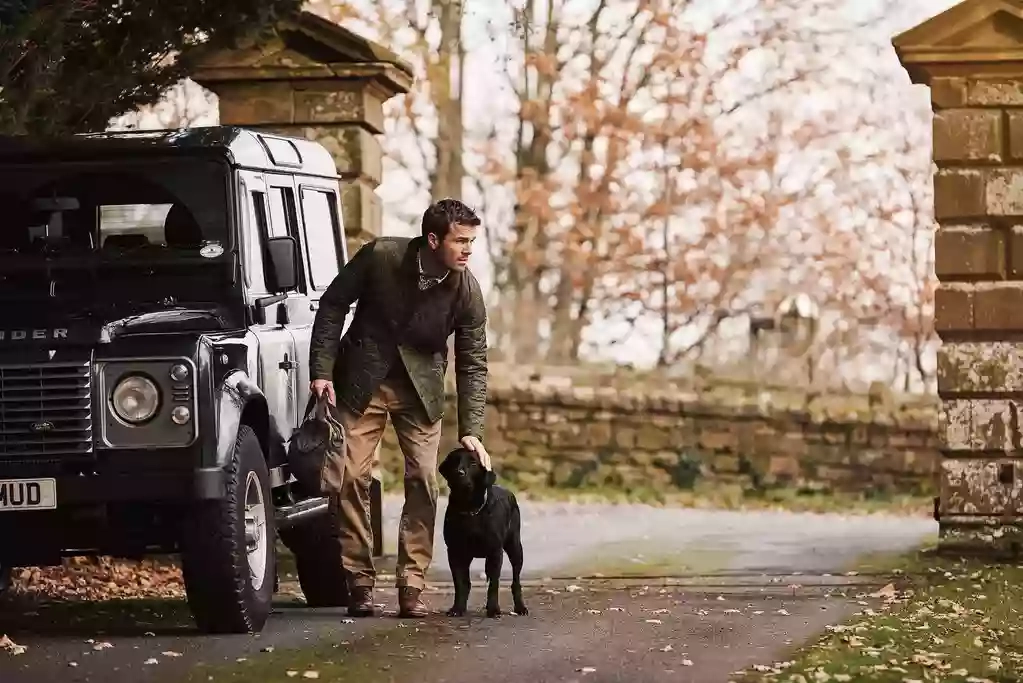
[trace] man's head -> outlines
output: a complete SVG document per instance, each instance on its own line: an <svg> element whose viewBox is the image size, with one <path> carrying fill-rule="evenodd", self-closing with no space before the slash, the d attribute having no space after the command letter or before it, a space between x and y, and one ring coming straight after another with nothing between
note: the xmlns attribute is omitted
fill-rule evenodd
<svg viewBox="0 0 1023 683"><path fill-rule="evenodd" d="M460 201L448 198L435 202L424 213L422 223L422 234L436 258L437 262L454 271L460 271L466 268L481 221L473 210Z"/></svg>

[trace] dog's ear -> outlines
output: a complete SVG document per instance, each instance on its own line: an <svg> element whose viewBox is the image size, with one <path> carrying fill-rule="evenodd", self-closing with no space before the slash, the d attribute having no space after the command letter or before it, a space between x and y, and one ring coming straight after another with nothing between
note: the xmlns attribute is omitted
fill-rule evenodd
<svg viewBox="0 0 1023 683"><path fill-rule="evenodd" d="M489 488L496 484L496 473L492 470L485 470L484 481L485 488Z"/></svg>
<svg viewBox="0 0 1023 683"><path fill-rule="evenodd" d="M459 450L454 450L447 455L438 468L440 475L446 480L450 480L457 468L460 455Z"/></svg>

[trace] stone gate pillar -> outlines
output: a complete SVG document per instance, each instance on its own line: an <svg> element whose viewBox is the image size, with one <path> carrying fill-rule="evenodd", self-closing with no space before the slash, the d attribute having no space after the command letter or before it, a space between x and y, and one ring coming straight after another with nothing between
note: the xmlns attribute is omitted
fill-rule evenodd
<svg viewBox="0 0 1023 683"><path fill-rule="evenodd" d="M261 129L316 140L331 151L342 179L341 194L349 255L382 231L382 212L380 202L374 191L382 180L382 152L377 136L383 132L383 103L392 97L408 91L412 82L413 70L389 50L311 12L304 11L276 25L273 37L236 50L219 51L204 57L191 78L218 95L221 124Z"/></svg>
<svg viewBox="0 0 1023 683"><path fill-rule="evenodd" d="M382 206L374 191L381 181L383 168L381 146L376 136L384 131L383 102L410 89L413 77L413 69L385 48L311 12L304 11L277 24L271 39L255 40L240 49L218 51L204 56L190 78L218 95L220 124L260 129L318 141L331 152L342 180L340 190L348 256L382 232ZM382 502L382 472L379 447L374 458L374 487L372 492L375 555L383 555Z"/></svg>
<svg viewBox="0 0 1023 683"><path fill-rule="evenodd" d="M929 85L933 111L933 158L936 165L934 211L939 224L935 241L935 270L940 283L936 297L935 326L943 344L938 354L938 389L942 404L940 433L942 457L936 515L940 525L941 545L946 549L970 547L989 551L1017 546L1023 521L1023 260L1023 0L967 0L893 39L896 52L914 83Z"/></svg>

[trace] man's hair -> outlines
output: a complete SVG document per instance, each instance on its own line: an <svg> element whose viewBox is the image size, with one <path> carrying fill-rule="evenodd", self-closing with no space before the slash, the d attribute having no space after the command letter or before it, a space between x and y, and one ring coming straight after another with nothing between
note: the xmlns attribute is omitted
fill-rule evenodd
<svg viewBox="0 0 1023 683"><path fill-rule="evenodd" d="M445 198L434 203L424 212L422 222L422 233L424 237L432 233L437 235L440 240L444 240L452 225L479 226L481 221L475 212L461 201L449 198Z"/></svg>

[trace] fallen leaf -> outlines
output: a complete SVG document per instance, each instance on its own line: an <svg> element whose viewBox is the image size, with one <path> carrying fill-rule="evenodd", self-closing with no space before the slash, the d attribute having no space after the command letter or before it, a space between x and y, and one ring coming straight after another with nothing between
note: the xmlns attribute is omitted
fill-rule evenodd
<svg viewBox="0 0 1023 683"><path fill-rule="evenodd" d="M889 583L875 593L870 594L870 597L879 598L894 598L896 595L896 591L894 585L891 583Z"/></svg>
<svg viewBox="0 0 1023 683"><path fill-rule="evenodd" d="M155 658L150 658L143 662L144 665L151 665L158 664L158 660Z"/></svg>
<svg viewBox="0 0 1023 683"><path fill-rule="evenodd" d="M693 666L693 664L692 660L687 659L683 659L681 663L683 667L684 666L688 667Z"/></svg>
<svg viewBox="0 0 1023 683"><path fill-rule="evenodd" d="M302 673L302 678L313 679L319 679L319 672L314 670L307 670Z"/></svg>
<svg viewBox="0 0 1023 683"><path fill-rule="evenodd" d="M13 642L7 635L0 636L0 650L5 651L12 655L22 655L27 649L25 646L19 645Z"/></svg>
<svg viewBox="0 0 1023 683"><path fill-rule="evenodd" d="M165 651L160 654L163 656L171 658L181 657L182 655L183 654L173 651Z"/></svg>
<svg viewBox="0 0 1023 683"><path fill-rule="evenodd" d="M596 672L596 669L592 667L581 667L583 668L576 669L576 672L587 674Z"/></svg>

